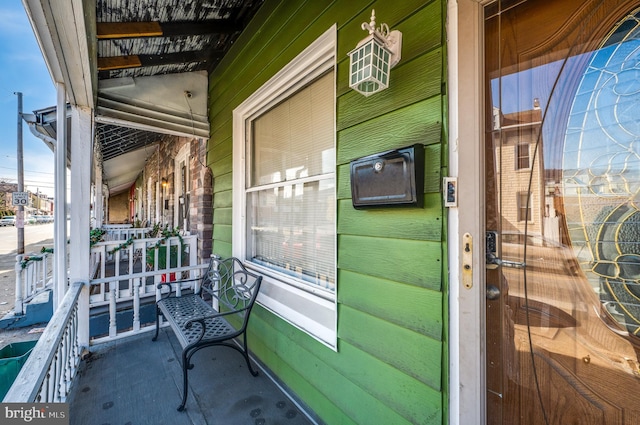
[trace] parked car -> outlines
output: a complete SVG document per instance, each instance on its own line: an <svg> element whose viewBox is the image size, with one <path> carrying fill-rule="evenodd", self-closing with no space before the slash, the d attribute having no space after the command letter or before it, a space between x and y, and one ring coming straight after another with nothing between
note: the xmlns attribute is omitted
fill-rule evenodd
<svg viewBox="0 0 640 425"><path fill-rule="evenodd" d="M7 216L0 218L0 226L4 227L5 226L15 226L16 217L14 216Z"/></svg>
<svg viewBox="0 0 640 425"><path fill-rule="evenodd" d="M36 222L37 224L41 224L53 222L50 216L46 215L37 215L35 216Z"/></svg>
<svg viewBox="0 0 640 425"><path fill-rule="evenodd" d="M24 221L24 224L27 225L32 225L37 223L36 218L33 216L27 216Z"/></svg>

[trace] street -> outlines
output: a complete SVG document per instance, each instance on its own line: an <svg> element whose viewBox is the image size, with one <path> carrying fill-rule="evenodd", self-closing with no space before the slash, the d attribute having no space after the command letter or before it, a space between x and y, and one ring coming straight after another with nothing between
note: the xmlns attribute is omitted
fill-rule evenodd
<svg viewBox="0 0 640 425"><path fill-rule="evenodd" d="M47 240L53 238L53 223L48 223L44 224L30 225L24 227L25 242L25 246ZM5 227L0 227L0 256L3 256L7 254L13 254L14 258L17 253L17 227L7 226Z"/></svg>
<svg viewBox="0 0 640 425"><path fill-rule="evenodd" d="M17 227L0 227L0 318L12 310L15 300L15 267L17 251ZM25 248L25 254L30 254L39 253L42 246L52 246L53 242L53 223L33 225L25 226L24 230Z"/></svg>

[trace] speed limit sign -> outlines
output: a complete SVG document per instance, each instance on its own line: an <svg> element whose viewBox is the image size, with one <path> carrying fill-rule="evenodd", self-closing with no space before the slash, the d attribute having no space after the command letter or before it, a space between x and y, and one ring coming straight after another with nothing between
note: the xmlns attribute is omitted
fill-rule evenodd
<svg viewBox="0 0 640 425"><path fill-rule="evenodd" d="M28 204L28 192L13 192L12 195L12 205L15 206L27 206Z"/></svg>

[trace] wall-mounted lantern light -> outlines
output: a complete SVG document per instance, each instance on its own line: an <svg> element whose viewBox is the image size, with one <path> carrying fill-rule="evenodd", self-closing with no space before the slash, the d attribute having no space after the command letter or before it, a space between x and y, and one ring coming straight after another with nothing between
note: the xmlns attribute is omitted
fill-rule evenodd
<svg viewBox="0 0 640 425"><path fill-rule="evenodd" d="M362 30L369 30L369 36L359 42L356 48L349 53L350 59L350 75L349 86L365 96L369 96L387 88L389 84L389 70L401 60L402 32L395 30L390 32L387 24L382 23L380 27L376 29L375 10L372 10L371 21L367 23L362 23Z"/></svg>
<svg viewBox="0 0 640 425"><path fill-rule="evenodd" d="M168 183L166 178L162 178L161 183L162 187L167 187Z"/></svg>

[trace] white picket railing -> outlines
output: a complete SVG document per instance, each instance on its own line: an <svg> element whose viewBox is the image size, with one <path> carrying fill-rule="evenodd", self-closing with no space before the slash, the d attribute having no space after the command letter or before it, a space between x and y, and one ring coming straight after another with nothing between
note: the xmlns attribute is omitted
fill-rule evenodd
<svg viewBox="0 0 640 425"><path fill-rule="evenodd" d="M171 280L171 274L176 272L170 270L170 263L165 261L164 268L159 267L158 249L153 248L163 239L159 238L148 238L144 239L133 239L128 246L125 241L110 241L96 243L91 249L91 262L93 266L94 274L90 282L92 286L90 301L92 307L107 304L111 293L115 288L117 301L124 300L132 300L136 286L135 279L140 279L138 290L143 297L155 295L155 287L165 274L167 280ZM187 261L184 265L182 256L178 254L175 268L197 264L197 246L198 242L196 234L180 237L172 237L165 240L162 249L173 250L177 252L185 252ZM126 263L126 270L120 270ZM154 279L147 278L154 275ZM153 272L145 275L144 272Z"/></svg>
<svg viewBox="0 0 640 425"><path fill-rule="evenodd" d="M43 252L16 256L15 273L16 282L15 293L15 302L14 311L16 315L20 315L24 314L24 306L34 297L40 293L50 288L52 283L53 261L53 254L48 252Z"/></svg>
<svg viewBox="0 0 640 425"><path fill-rule="evenodd" d="M90 280L90 306L93 312L101 308L109 311L108 334L94 338L94 342L128 336L144 330L140 318L140 309L143 304L156 302L156 285L162 281L187 280L188 284L172 285L177 294L182 290L192 290L201 272L209 264L197 265L197 235L182 236L165 239L161 248L171 252L173 246L176 252L186 252L184 264L182 255L177 255L175 267L171 267L170 261L166 261L163 268L159 267L159 252L154 247L163 239L159 238L135 239L129 244L118 241L101 242L94 245L91 250L92 261L95 265L94 278ZM133 309L132 321L125 323L118 323L118 314L124 307Z"/></svg>
<svg viewBox="0 0 640 425"><path fill-rule="evenodd" d="M72 382L76 374L82 352L78 337L78 325L80 320L88 320L88 309L85 313L86 317L79 318L78 300L85 283L78 282L71 286L28 358L7 394L2 402L28 403L33 402L65 402Z"/></svg>
<svg viewBox="0 0 640 425"><path fill-rule="evenodd" d="M153 322L144 327L140 319L140 309L143 302L155 302L161 296L156 286L164 277L170 281L174 275L178 280L170 286L178 297L182 291L196 290L202 272L209 264L197 264L197 236L184 236L183 240L188 257L188 264L183 264L178 255L178 267L172 267L158 268L158 252L152 248L160 239L142 239L113 252L113 264L118 266L123 254L127 257L128 267L127 274L119 274L119 267L115 267L113 276L108 276L102 260L108 257L108 253L121 245L115 241L96 244L91 250L92 261L96 261L100 274L88 283L76 283L70 286L66 294L3 401L8 402L64 402L76 374L82 353L86 345L129 336L156 328ZM103 308L108 305L109 321L108 334L89 340L90 309ZM130 307L133 311L133 320L128 323L118 323L118 311ZM143 267L135 272L133 258L137 258L136 249L142 249ZM144 259L149 250L153 250L154 267L147 269ZM177 246L180 253L180 237L167 239L165 247Z"/></svg>
<svg viewBox="0 0 640 425"><path fill-rule="evenodd" d="M155 330L155 322L144 325L141 320L141 306L145 303L154 303L161 297L155 285L151 285L154 292L143 292L144 288L141 282L147 280L160 282L160 278L166 271L160 270L146 272L136 273L125 277L134 281L134 291L132 296L119 296L120 292L116 290L115 285L107 294L107 302L109 319L108 334L95 336L91 339L92 344L130 336L145 331ZM208 264L200 264L169 269L178 276L183 275L175 283L171 283L171 290L176 296L180 296L183 291L191 291L196 290L202 270L208 267ZM123 323L118 321L118 312L128 308L132 309L132 318ZM92 288L100 284L100 282L92 283ZM92 309L96 310L94 305Z"/></svg>
<svg viewBox="0 0 640 425"><path fill-rule="evenodd" d="M146 227L131 227L130 225L126 227L119 227L121 226L113 227L105 227L101 228L105 231L103 238L106 241L125 241L131 238L138 239L144 238L151 229L152 228Z"/></svg>

